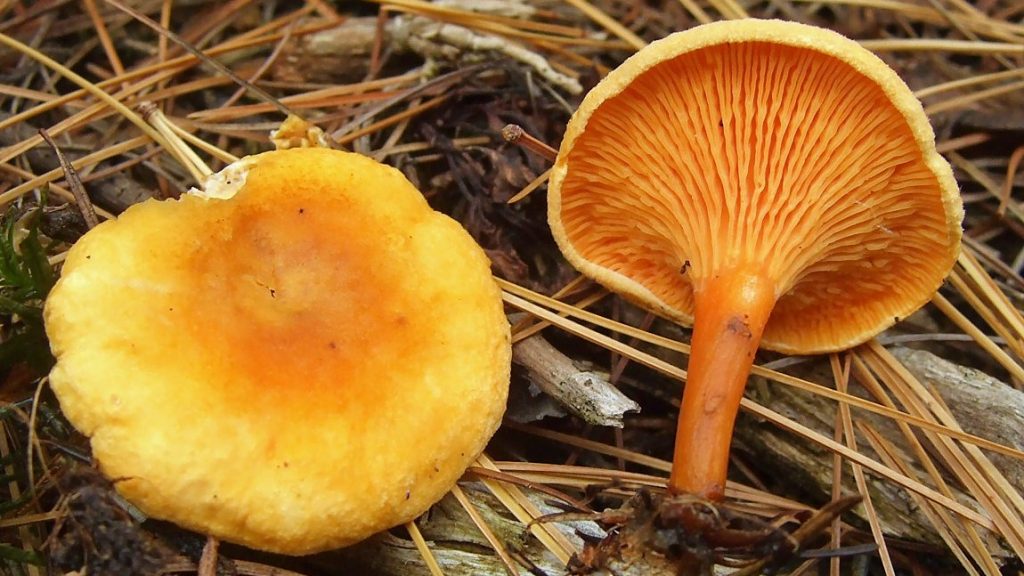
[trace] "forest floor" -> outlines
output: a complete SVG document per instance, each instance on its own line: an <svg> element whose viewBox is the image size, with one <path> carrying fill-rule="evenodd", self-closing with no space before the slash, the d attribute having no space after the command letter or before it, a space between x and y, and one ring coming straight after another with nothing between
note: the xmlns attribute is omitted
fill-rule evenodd
<svg viewBox="0 0 1024 576"><path fill-rule="evenodd" d="M611 516L596 513L628 504L632 522L649 518L644 494L661 494L670 463L690 330L646 313L580 275L564 260L548 229L545 190L551 161L542 143L557 149L571 114L599 79L652 40L711 21L749 17L791 20L829 28L858 41L894 68L924 104L940 151L953 167L965 207L963 250L947 282L923 309L855 349L812 358L760 352L734 438L727 503L720 512L760 519L741 531L745 544L728 550L706 541L681 545L724 571L854 574L1017 574L1024 570L1024 203L1018 165L1024 154L1024 3L1014 0L491 0L327 2L323 0L82 0L0 1L0 427L0 574L223 574L316 576L334 574L560 574L609 568L624 574L674 573L662 550L623 561L624 550L598 544ZM290 112L323 129L332 146L361 153L398 168L436 208L459 220L485 250L503 290L516 350L506 422L455 491L417 521L341 551L294 559L223 544L213 565L205 537L140 516L93 467L87 442L64 418L45 378L52 362L40 312L69 248L92 225L146 200L175 198L200 184L196 164L217 171L235 158L271 149L270 135ZM512 144L502 134L513 123L542 144Z"/></svg>

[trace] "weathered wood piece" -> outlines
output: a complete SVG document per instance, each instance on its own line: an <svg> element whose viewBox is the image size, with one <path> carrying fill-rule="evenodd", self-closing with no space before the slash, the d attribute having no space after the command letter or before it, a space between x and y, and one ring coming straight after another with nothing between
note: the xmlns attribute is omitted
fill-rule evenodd
<svg viewBox="0 0 1024 576"><path fill-rule="evenodd" d="M578 80L553 68L545 57L508 38L474 31L469 28L421 16L402 14L389 19L380 26L376 17L348 18L337 27L305 36L288 45L272 71L275 78L288 81L321 82L355 81L366 75L373 48L379 36L384 52L395 54L416 54L425 59L429 66L442 62L473 63L507 57L521 63L550 84L570 94L581 94L582 87ZM515 18L529 18L535 10L531 6L507 0L474 1L446 3L458 9Z"/></svg>
<svg viewBox="0 0 1024 576"><path fill-rule="evenodd" d="M935 389L943 398L965 431L1019 450L1024 450L1024 392L978 370L958 365L929 352L907 348L895 348L890 351L924 384ZM1024 491L1024 461L1000 454L988 454L992 461L1018 491Z"/></svg>
<svg viewBox="0 0 1024 576"><path fill-rule="evenodd" d="M1018 448L1024 447L1024 395L1008 385L978 371L956 365L925 351L897 348L892 352L919 380L937 390L966 431ZM828 501L832 490L832 452L748 415L743 415L737 423L734 448L741 457L754 462L770 483L786 485L791 492L813 495L810 500ZM943 546L938 533L907 491L892 482L867 473L868 488L884 533L899 538ZM836 403L826 398L787 386L754 381L748 391L758 402L831 438L836 416ZM899 458L912 468L917 478L928 478L890 419L853 408L854 418L867 422L900 450ZM788 372L812 381L828 385L832 379L827 359L814 359ZM1024 464L1011 458L992 455L993 462L1019 490L1024 474ZM952 482L953 497L969 506L978 507L973 499ZM843 493L856 493L856 487L849 470L844 470ZM860 441L858 450L872 458L881 460L866 442ZM862 508L845 518L867 525ZM850 393L864 397L868 395L857 384L851 383ZM993 537L992 554L1004 552Z"/></svg>
<svg viewBox="0 0 1024 576"><path fill-rule="evenodd" d="M450 493L418 521L419 528L446 576L475 576L508 575L507 570L482 534L455 498ZM530 536L526 527L514 519L500 503L479 483L465 483L461 486L473 505L508 551L520 564L520 574L530 574L528 567L532 567L551 576L566 574L566 567L536 539ZM383 576L429 576L429 572L416 548L400 526L388 533L382 533L356 546L319 557L327 562L360 568L363 572ZM585 521L572 523L576 528L594 537L604 536L595 523ZM583 540L567 527L562 531L581 549ZM560 511L537 499L532 499L544 513Z"/></svg>
<svg viewBox="0 0 1024 576"><path fill-rule="evenodd" d="M568 411L591 424L622 428L624 413L640 411L640 406L611 384L606 376L593 371L581 370L570 358L559 351L540 335L534 335L516 344L513 348L513 361L526 368L530 382L549 395Z"/></svg>

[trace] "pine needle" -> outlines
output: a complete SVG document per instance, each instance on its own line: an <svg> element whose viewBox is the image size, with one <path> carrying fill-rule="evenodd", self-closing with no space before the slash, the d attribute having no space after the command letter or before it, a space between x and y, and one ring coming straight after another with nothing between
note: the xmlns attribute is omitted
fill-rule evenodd
<svg viewBox="0 0 1024 576"><path fill-rule="evenodd" d="M983 527L993 530L997 528L991 519L946 496L926 485L857 452L800 424L773 411L744 398L742 407L757 416L767 419L777 426L803 437L832 451L841 453L843 457L910 491L917 493L961 516L963 519L971 521Z"/></svg>
<svg viewBox="0 0 1024 576"><path fill-rule="evenodd" d="M96 6L95 0L84 0L84 5L92 23L97 32L99 40L115 74L123 74L125 70L123 65L108 31L106 24L102 18Z"/></svg>
<svg viewBox="0 0 1024 576"><path fill-rule="evenodd" d="M647 42L625 27L616 20L607 15L604 11L585 0L565 0L565 2L579 10L589 18L604 28L630 45L633 49L638 50L647 45Z"/></svg>
<svg viewBox="0 0 1024 576"><path fill-rule="evenodd" d="M872 535L875 543L878 547L879 554L886 576L895 576L895 570L880 523L862 467L856 464L850 464L858 491L863 497L862 505L864 506ZM854 451L858 450L852 417L848 405L842 402L838 404L842 435L847 447ZM845 393L848 387L849 371L841 369L837 354L831 354L830 359L834 381L838 391Z"/></svg>
<svg viewBox="0 0 1024 576"><path fill-rule="evenodd" d="M432 576L445 576L435 557L415 522L416 521L405 522L405 527L426 565Z"/></svg>
<svg viewBox="0 0 1024 576"><path fill-rule="evenodd" d="M963 535L968 547L973 547L975 557L982 566L994 565L981 542L981 538L974 526L960 522L952 518L946 510L912 493L912 497L921 502L926 514L930 513L941 519L940 523L932 523L939 531L944 525ZM953 494L944 477L916 434L905 423L897 422L899 429L917 461L924 469L933 486L946 496L953 498ZM854 354L854 368L857 374L857 380L873 396L881 403L895 408L896 404L891 399L886 389L875 377L860 354ZM901 461L900 457L892 456L894 449L884 447L890 443L882 439L873 439L869 435L869 440L884 463L911 477L910 467L906 465L894 466L892 460ZM862 430L869 427L862 422L858 424Z"/></svg>
<svg viewBox="0 0 1024 576"><path fill-rule="evenodd" d="M506 302L517 308L547 321L553 325L656 370L673 378L685 380L685 371L645 353L579 324L568 318L576 318L619 333L632 338L671 350L688 354L689 346L664 337L631 327L529 291L523 288L499 279L498 283L506 292L503 296ZM913 425L1014 457L1024 459L1024 452L981 437L965 434L961 431L947 429L933 422L882 406L848 394L843 394L820 385L755 365L752 369L752 374L838 401ZM555 312L531 303L531 300L549 307ZM530 296L530 301L519 296ZM563 313L568 319L554 312Z"/></svg>
<svg viewBox="0 0 1024 576"><path fill-rule="evenodd" d="M29 192L51 183L63 177L64 173L61 168L55 168L38 176L34 175L11 166L0 165L0 169L7 170L28 178L26 182L10 189L0 195L0 206L7 204ZM115 145L84 156L71 162L72 166L76 169L105 160L146 145L151 139L143 135L120 142ZM100 209L96 209L98 214L110 218L109 214ZM74 196L70 191L65 191L69 200L74 201Z"/></svg>
<svg viewBox="0 0 1024 576"><path fill-rule="evenodd" d="M1004 480L991 481L1002 477L989 461L976 447L965 445L961 448L951 439L935 435L931 437L945 464L979 501L991 517L998 531L1019 556L1024 550L1024 502L1016 491L1005 492L1002 488ZM944 409L913 375L883 348L875 344L864 347L865 357L872 371L882 376L887 387L900 402L919 415L933 419L951 429L959 429L959 425L951 413Z"/></svg>
<svg viewBox="0 0 1024 576"><path fill-rule="evenodd" d="M514 561L503 544L462 490L460 486L457 484L452 487L451 492L455 497L488 542L492 548L498 555L505 567L508 574L512 576L517 576L519 572Z"/></svg>
<svg viewBox="0 0 1024 576"><path fill-rule="evenodd" d="M115 110L138 127L145 134L154 141L166 147L166 143L159 134L143 121L140 117L119 101L89 81L38 51L10 37L0 33L0 43L33 59L53 70L58 72ZM31 143L25 149L33 147L41 143L43 138L37 136L30 139ZM55 130L51 130L51 135L55 136L59 133Z"/></svg>
<svg viewBox="0 0 1024 576"><path fill-rule="evenodd" d="M952 54L997 55L1024 56L1024 45L1016 44L992 42L934 39L887 39L885 40L861 40L860 44L865 48L874 52L944 52Z"/></svg>
<svg viewBox="0 0 1024 576"><path fill-rule="evenodd" d="M975 567L975 560L987 576L998 576L1000 571L972 525L959 522L940 507L912 492L909 495L927 518L960 563L966 574L973 576L980 574ZM912 472L909 466L898 455L894 446L868 424L860 422L857 427L865 436L869 444L885 464L909 476ZM971 558L968 558L966 548L970 548Z"/></svg>
<svg viewBox="0 0 1024 576"><path fill-rule="evenodd" d="M244 87L253 94L262 100L271 104L284 116L295 115L295 113L267 92L239 76L227 67L200 51L184 38L174 33L137 11L123 4L117 0L103 0L118 9L130 15L135 19L144 24L162 36L166 36L176 44L204 63L212 67L221 74L230 78L240 86ZM208 21L214 24L219 19L213 18Z"/></svg>
<svg viewBox="0 0 1024 576"><path fill-rule="evenodd" d="M528 526L530 530L563 565L567 565L571 557L576 551L574 546L552 525L535 522L544 515L525 495L518 486L505 484L491 478L480 478L487 487L518 520ZM486 455L482 455L478 458L477 465L488 470L498 471L498 469Z"/></svg>

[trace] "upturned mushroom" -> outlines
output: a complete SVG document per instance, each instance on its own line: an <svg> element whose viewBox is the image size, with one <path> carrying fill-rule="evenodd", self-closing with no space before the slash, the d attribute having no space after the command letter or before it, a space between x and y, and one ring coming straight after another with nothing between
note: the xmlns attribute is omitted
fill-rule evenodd
<svg viewBox="0 0 1024 576"><path fill-rule="evenodd" d="M143 202L85 235L70 251L60 280L45 306L46 327L57 362L49 380L69 421L90 438L95 459L125 497L149 515L232 542L279 553L302 554L343 546L416 517L447 492L497 429L504 410L510 371L509 325L485 255L459 223L431 209L420 193L396 170L359 155L320 148L300 148L245 157L212 177L204 188L176 200Z"/></svg>
<svg viewBox="0 0 1024 576"><path fill-rule="evenodd" d="M714 23L671 35L639 51L592 89L568 124L549 185L549 218L554 237L568 260L585 274L643 306L683 324L693 324L692 346L677 432L669 492L695 494L711 499L723 498L734 421L757 346L797 355L844 350L867 340L926 303L949 272L958 255L963 209L951 168L935 150L934 135L920 103L892 69L856 43L833 32L797 23L753 19Z"/></svg>

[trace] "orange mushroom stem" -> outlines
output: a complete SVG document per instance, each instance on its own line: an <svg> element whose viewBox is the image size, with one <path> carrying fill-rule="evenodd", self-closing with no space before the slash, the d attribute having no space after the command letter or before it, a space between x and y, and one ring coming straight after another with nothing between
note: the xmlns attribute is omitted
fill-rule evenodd
<svg viewBox="0 0 1024 576"><path fill-rule="evenodd" d="M748 376L766 324L776 301L775 283L765 274L740 268L716 275L695 290L695 319L687 381L678 422L673 465L668 488L673 492L699 495L709 499L722 499L724 492L733 427Z"/></svg>

